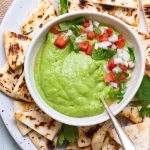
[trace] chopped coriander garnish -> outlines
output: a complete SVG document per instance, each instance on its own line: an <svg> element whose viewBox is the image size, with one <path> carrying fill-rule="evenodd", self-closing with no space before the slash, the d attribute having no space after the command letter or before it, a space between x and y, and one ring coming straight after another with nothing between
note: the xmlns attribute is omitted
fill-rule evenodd
<svg viewBox="0 0 150 150"><path fill-rule="evenodd" d="M130 56L130 59L134 62L135 61L135 57L133 49L134 48L128 47L129 52Z"/></svg>

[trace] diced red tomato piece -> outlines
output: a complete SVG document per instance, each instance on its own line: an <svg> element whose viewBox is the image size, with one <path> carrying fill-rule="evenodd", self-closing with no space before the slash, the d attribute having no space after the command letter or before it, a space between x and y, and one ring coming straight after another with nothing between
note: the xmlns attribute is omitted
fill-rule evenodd
<svg viewBox="0 0 150 150"><path fill-rule="evenodd" d="M78 43L77 44L79 47L81 51L87 51L87 50L89 46L89 42L87 41Z"/></svg>
<svg viewBox="0 0 150 150"><path fill-rule="evenodd" d="M105 34L106 32L109 36L113 34L113 30L110 28L109 28L105 30Z"/></svg>
<svg viewBox="0 0 150 150"><path fill-rule="evenodd" d="M120 67L124 73L125 72L128 70L128 67L124 65L121 65Z"/></svg>
<svg viewBox="0 0 150 150"><path fill-rule="evenodd" d="M93 45L89 45L87 50L86 53L86 54L91 56L92 55Z"/></svg>
<svg viewBox="0 0 150 150"><path fill-rule="evenodd" d="M108 41L108 34L104 33L103 35L99 35L98 38L98 40L99 42Z"/></svg>
<svg viewBox="0 0 150 150"><path fill-rule="evenodd" d="M124 73L122 73L119 79L119 81L125 81L126 79L126 74Z"/></svg>
<svg viewBox="0 0 150 150"><path fill-rule="evenodd" d="M54 34L58 34L59 33L58 26L59 25L57 25L53 26L50 30L50 32Z"/></svg>
<svg viewBox="0 0 150 150"><path fill-rule="evenodd" d="M105 82L107 83L114 82L116 80L115 73L111 72L107 74L106 74L104 78Z"/></svg>
<svg viewBox="0 0 150 150"><path fill-rule="evenodd" d="M124 47L125 43L125 41L117 41L113 44L115 44L118 49L119 47L119 49Z"/></svg>
<svg viewBox="0 0 150 150"><path fill-rule="evenodd" d="M87 33L87 37L89 40L93 40L95 36L95 32L91 31L88 31Z"/></svg>
<svg viewBox="0 0 150 150"><path fill-rule="evenodd" d="M124 38L122 34L118 35L118 41L124 41Z"/></svg>
<svg viewBox="0 0 150 150"><path fill-rule="evenodd" d="M110 59L112 60L109 60L108 64L107 69L111 71L111 70L117 66L114 62L114 59Z"/></svg>
<svg viewBox="0 0 150 150"><path fill-rule="evenodd" d="M66 46L69 42L69 37L65 37L65 33L63 33L59 35L56 39L54 44L58 47L61 48L65 48Z"/></svg>
<svg viewBox="0 0 150 150"><path fill-rule="evenodd" d="M83 25L85 28L86 28L90 26L90 23L88 22L84 22Z"/></svg>

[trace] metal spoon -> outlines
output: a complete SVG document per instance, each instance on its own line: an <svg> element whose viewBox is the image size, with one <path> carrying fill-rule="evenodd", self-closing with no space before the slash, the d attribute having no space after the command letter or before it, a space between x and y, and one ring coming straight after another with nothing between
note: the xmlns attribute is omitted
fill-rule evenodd
<svg viewBox="0 0 150 150"><path fill-rule="evenodd" d="M101 98L101 101L103 104L110 118L111 119L117 133L124 149L125 150L136 150L135 146L128 136L126 134L122 128L121 127L119 123L112 113L105 101L106 100L102 100Z"/></svg>

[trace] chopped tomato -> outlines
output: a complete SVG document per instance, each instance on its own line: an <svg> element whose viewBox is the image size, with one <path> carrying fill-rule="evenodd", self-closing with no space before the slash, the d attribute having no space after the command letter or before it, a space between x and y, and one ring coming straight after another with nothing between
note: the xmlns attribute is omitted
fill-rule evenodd
<svg viewBox="0 0 150 150"><path fill-rule="evenodd" d="M92 55L93 45L89 45L87 50L86 53L88 55Z"/></svg>
<svg viewBox="0 0 150 150"><path fill-rule="evenodd" d="M124 41L124 38L122 34L118 35L118 41Z"/></svg>
<svg viewBox="0 0 150 150"><path fill-rule="evenodd" d="M87 34L87 38L90 40L94 39L95 35L95 32L91 31L88 31Z"/></svg>
<svg viewBox="0 0 150 150"><path fill-rule="evenodd" d="M103 35L98 36L98 40L99 42L108 41L108 34L104 33Z"/></svg>
<svg viewBox="0 0 150 150"><path fill-rule="evenodd" d="M125 81L126 79L126 74L124 73L123 72L120 76L119 81Z"/></svg>
<svg viewBox="0 0 150 150"><path fill-rule="evenodd" d="M118 49L119 47L119 49L124 47L125 43L125 41L117 41L113 44L115 44Z"/></svg>
<svg viewBox="0 0 150 150"><path fill-rule="evenodd" d="M78 43L77 44L79 47L81 51L87 51L87 50L89 46L89 42L87 41Z"/></svg>
<svg viewBox="0 0 150 150"><path fill-rule="evenodd" d="M90 23L88 22L84 22L83 25L85 28L90 27Z"/></svg>
<svg viewBox="0 0 150 150"><path fill-rule="evenodd" d="M69 37L65 37L65 33L63 33L59 35L56 39L54 44L58 47L61 48L65 48L66 46L69 42Z"/></svg>
<svg viewBox="0 0 150 150"><path fill-rule="evenodd" d="M128 70L128 67L124 65L121 65L120 67L124 73L125 72Z"/></svg>
<svg viewBox="0 0 150 150"><path fill-rule="evenodd" d="M111 70L110 71L117 66L114 61L114 59L110 59L112 60L109 60L107 68L109 69L107 70Z"/></svg>
<svg viewBox="0 0 150 150"><path fill-rule="evenodd" d="M58 34L59 33L58 26L59 25L57 25L53 26L50 30L50 32L54 34Z"/></svg>
<svg viewBox="0 0 150 150"><path fill-rule="evenodd" d="M106 74L104 78L105 82L107 83L114 82L116 80L115 75L115 73L111 72L107 74Z"/></svg>
<svg viewBox="0 0 150 150"><path fill-rule="evenodd" d="M113 34L113 30L110 28L109 28L105 30L105 34L106 32L109 36Z"/></svg>

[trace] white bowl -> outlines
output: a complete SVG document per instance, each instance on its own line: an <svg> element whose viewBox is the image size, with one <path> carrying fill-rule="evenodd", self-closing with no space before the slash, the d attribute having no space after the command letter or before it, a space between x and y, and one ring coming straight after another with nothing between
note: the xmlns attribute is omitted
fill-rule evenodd
<svg viewBox="0 0 150 150"><path fill-rule="evenodd" d="M143 76L144 72L144 50L142 46L142 44L138 37L138 36L133 29L120 20L116 18L109 15L97 12L93 12L86 11L77 13L70 14L66 14L58 17L50 22L39 31L37 35L35 35L35 36L28 50L28 51L25 62L25 77L28 88L36 104L48 115L56 120L66 124L78 126L87 126L96 124L101 123L109 119L109 118L106 112L103 112L103 113L96 116L91 117L79 118L70 117L58 112L51 107L43 100L38 91L35 84L34 75L34 68L35 58L38 52L41 45L44 41L49 30L54 24L64 21L73 19L81 16L85 16L87 18L92 20L96 20L107 25L109 25L113 27L122 33L127 40L134 46L135 50L136 63L132 78L129 82L128 85L127 91L125 95L123 100L118 104L115 101L110 107L114 115L118 114L131 100L134 96L138 89L142 81Z"/></svg>

